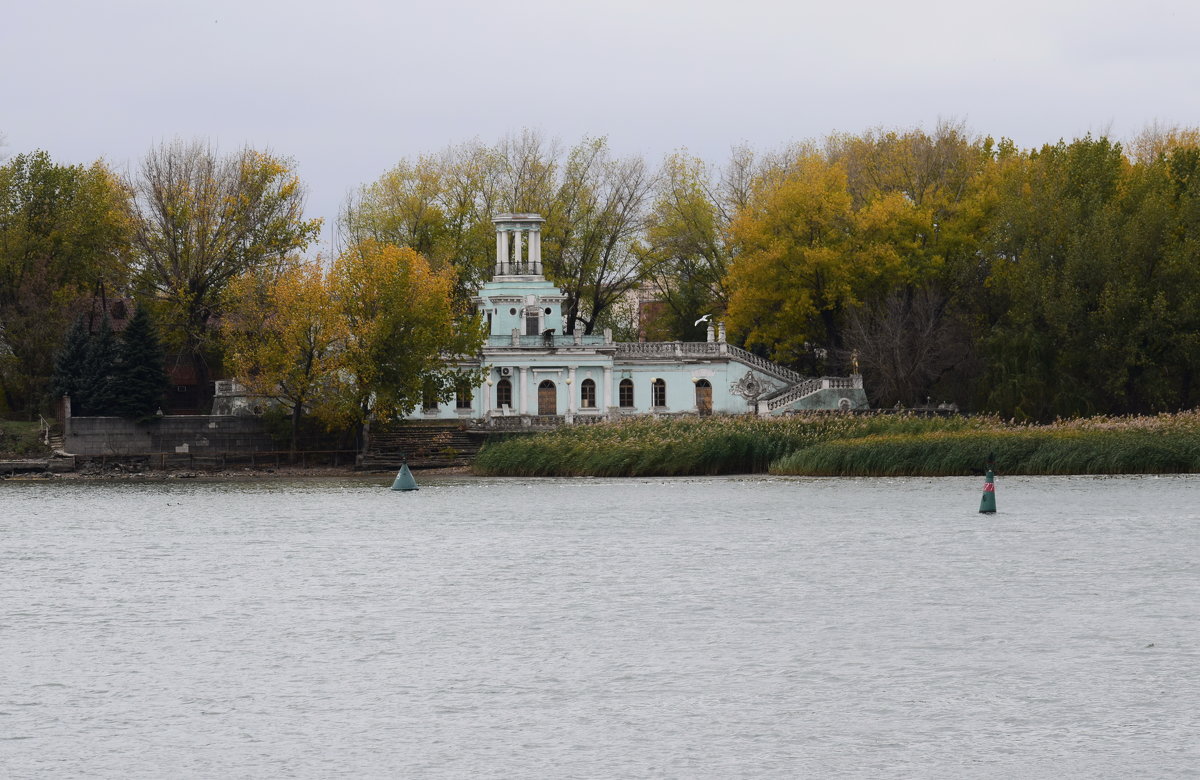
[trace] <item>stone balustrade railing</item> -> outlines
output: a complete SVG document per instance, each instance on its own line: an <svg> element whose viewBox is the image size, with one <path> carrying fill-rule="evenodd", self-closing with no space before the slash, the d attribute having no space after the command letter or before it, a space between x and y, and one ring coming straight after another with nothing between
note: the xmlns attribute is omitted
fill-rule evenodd
<svg viewBox="0 0 1200 780"><path fill-rule="evenodd" d="M650 358L692 356L716 356L722 354L721 347L725 345L714 342L624 342L617 344L616 354L621 357L634 359L641 358Z"/></svg>
<svg viewBox="0 0 1200 780"><path fill-rule="evenodd" d="M861 388L862 384L861 375L853 375L849 377L824 377L817 379L807 379L797 384L786 392L766 402L767 411L773 412L794 402L823 389L850 389Z"/></svg>
<svg viewBox="0 0 1200 780"><path fill-rule="evenodd" d="M501 335L490 335L487 339L487 347L515 347L528 348L532 347L565 348L576 346L597 346L607 344L603 335L587 335L557 334L550 336L539 335L533 336L521 335L517 336Z"/></svg>
<svg viewBox="0 0 1200 780"><path fill-rule="evenodd" d="M800 374L733 345L726 345L729 355L743 362L758 368L764 372L790 384L800 383L806 381L806 377Z"/></svg>
<svg viewBox="0 0 1200 780"><path fill-rule="evenodd" d="M824 388L823 379L808 379L799 383L786 392L766 402L768 411L773 412L795 401L799 400Z"/></svg>

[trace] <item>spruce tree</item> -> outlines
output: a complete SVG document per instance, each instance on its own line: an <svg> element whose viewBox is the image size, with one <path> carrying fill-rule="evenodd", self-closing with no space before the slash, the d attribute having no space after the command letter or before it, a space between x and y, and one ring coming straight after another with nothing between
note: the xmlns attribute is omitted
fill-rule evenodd
<svg viewBox="0 0 1200 780"><path fill-rule="evenodd" d="M68 332L62 347L56 356L52 381L52 391L56 399L70 395L74 409L82 409L82 400L79 396L89 348L90 337L83 316L79 316Z"/></svg>
<svg viewBox="0 0 1200 780"><path fill-rule="evenodd" d="M91 339L85 360L78 390L83 413L89 416L105 416L114 414L116 402L116 394L113 377L118 357L118 343L106 315L98 331Z"/></svg>
<svg viewBox="0 0 1200 780"><path fill-rule="evenodd" d="M164 353L155 328L146 307L138 306L134 316L123 333L113 383L116 394L114 413L124 417L146 419L152 417L161 406L163 393L167 386L167 377L164 366Z"/></svg>

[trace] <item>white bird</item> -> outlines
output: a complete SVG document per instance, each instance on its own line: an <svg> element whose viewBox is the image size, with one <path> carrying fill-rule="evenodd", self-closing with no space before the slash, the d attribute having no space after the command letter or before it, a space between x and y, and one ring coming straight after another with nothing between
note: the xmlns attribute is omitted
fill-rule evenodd
<svg viewBox="0 0 1200 780"><path fill-rule="evenodd" d="M694 326L698 326L700 323L705 322L710 320L711 314L706 314L694 322Z"/></svg>

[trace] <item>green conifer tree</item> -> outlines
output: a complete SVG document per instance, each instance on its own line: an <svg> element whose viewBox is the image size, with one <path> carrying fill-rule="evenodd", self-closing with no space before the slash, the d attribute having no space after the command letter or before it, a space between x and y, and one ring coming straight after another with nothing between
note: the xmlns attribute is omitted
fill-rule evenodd
<svg viewBox="0 0 1200 780"><path fill-rule="evenodd" d="M78 390L83 414L91 416L104 416L114 414L117 396L113 378L118 358L118 343L106 315L99 330L90 340Z"/></svg>
<svg viewBox="0 0 1200 780"><path fill-rule="evenodd" d="M52 392L55 399L70 395L74 409L82 409L79 395L89 349L90 337L83 317L79 316L68 332L62 347L56 356L52 381Z"/></svg>
<svg viewBox="0 0 1200 780"><path fill-rule="evenodd" d="M163 394L167 384L167 377L164 366L164 353L156 330L146 307L138 306L134 316L123 333L113 382L116 393L114 412L123 417L146 419L152 417L161 407Z"/></svg>

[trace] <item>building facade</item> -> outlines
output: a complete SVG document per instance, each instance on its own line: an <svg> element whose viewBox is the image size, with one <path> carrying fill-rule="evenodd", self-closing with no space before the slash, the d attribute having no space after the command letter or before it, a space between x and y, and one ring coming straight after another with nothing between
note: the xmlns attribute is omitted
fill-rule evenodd
<svg viewBox="0 0 1200 780"><path fill-rule="evenodd" d="M483 369L483 379L477 387L461 388L451 402L427 405L414 418L467 420L492 427L515 427L544 424L582 423L631 415L781 414L810 409L847 410L868 408L860 376L811 378L804 376L727 343L723 323L709 326L706 342L614 342L610 334L564 333L563 305L567 296L543 276L541 248L541 216L534 214L503 214L496 216L496 257L493 276L472 300L487 326L488 335L480 356L460 362L462 368Z"/></svg>

